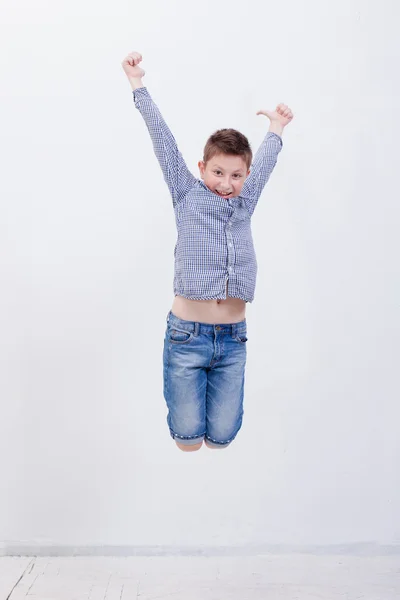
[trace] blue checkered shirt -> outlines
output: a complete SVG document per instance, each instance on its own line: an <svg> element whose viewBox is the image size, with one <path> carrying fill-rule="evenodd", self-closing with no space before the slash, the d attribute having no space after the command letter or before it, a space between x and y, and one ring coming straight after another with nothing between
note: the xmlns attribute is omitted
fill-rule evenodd
<svg viewBox="0 0 400 600"><path fill-rule="evenodd" d="M256 282L257 264L251 230L251 217L261 194L273 170L282 147L282 138L272 132L267 133L253 160L250 173L243 186L240 196L225 199L212 192L201 179L197 179L188 169L173 136L145 86L132 92L135 105L143 117L149 131L154 149L172 198L178 235L174 251L175 262L174 273L174 294L194 300L226 299L226 287L228 283L228 296L239 298L247 302L253 302Z"/></svg>

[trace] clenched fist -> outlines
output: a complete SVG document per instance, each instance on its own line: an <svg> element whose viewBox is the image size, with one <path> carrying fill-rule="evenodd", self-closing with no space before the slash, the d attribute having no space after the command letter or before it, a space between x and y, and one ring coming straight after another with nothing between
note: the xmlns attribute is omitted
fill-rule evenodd
<svg viewBox="0 0 400 600"><path fill-rule="evenodd" d="M138 65L142 60L142 55L137 52L130 52L121 63L124 71L129 79L141 79L145 75L145 71Z"/></svg>

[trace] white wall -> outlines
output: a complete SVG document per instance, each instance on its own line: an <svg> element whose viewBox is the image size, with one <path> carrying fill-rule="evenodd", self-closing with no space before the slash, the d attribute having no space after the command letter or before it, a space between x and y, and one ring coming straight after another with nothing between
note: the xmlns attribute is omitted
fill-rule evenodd
<svg viewBox="0 0 400 600"><path fill-rule="evenodd" d="M176 2L3 1L1 9L1 213L0 218L1 308L0 539L3 549L13 545L108 545L231 546L378 543L400 543L399 328L399 215L398 150L399 140L398 11L395 2L363 3L348 0L272 3L204 0L200 3ZM171 201L120 62L132 50L142 51L147 84L194 172L207 136L216 128L233 126L246 133L255 151L269 124L255 112L283 101L292 107L296 118L284 134L284 149L252 220L259 266L256 299L248 308L249 343L244 426L234 445L222 453L180 454L169 437L162 388L162 349L166 315L171 306L175 225Z"/></svg>

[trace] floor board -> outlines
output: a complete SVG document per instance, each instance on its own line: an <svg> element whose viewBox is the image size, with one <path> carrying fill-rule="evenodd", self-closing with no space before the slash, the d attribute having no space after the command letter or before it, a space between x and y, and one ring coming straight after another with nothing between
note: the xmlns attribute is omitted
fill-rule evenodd
<svg viewBox="0 0 400 600"><path fill-rule="evenodd" d="M267 556L253 557L98 557L28 558L6 557L0 558L0 600L212 600L400 600L400 556L368 557L295 555Z"/></svg>

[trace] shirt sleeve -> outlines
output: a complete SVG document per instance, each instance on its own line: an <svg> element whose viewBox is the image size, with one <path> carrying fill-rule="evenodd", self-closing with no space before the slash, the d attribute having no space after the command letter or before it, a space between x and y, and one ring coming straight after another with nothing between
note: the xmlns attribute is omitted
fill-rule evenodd
<svg viewBox="0 0 400 600"><path fill-rule="evenodd" d="M268 132L257 152L252 163L250 173L244 184L240 195L243 197L246 207L250 215L252 215L257 204L259 198L276 164L279 153L283 146L282 138L273 132Z"/></svg>
<svg viewBox="0 0 400 600"><path fill-rule="evenodd" d="M185 162L177 146L175 139L163 118L157 106L152 99L146 87L142 87L133 91L133 97L135 105L141 114L149 131L155 153L163 173L164 179L168 186L172 197L174 206L182 200L188 192L195 184L197 180L187 167Z"/></svg>

